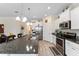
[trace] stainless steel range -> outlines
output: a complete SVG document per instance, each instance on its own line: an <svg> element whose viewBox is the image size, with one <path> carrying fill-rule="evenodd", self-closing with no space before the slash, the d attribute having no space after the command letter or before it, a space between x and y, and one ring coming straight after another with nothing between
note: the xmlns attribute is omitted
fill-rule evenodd
<svg viewBox="0 0 79 59"><path fill-rule="evenodd" d="M66 55L65 52L65 48L66 50L65 45L65 40L69 40L75 42L76 42L76 35L77 37L76 33L68 32L60 30L57 30L56 33L56 47L60 52L62 55Z"/></svg>
<svg viewBox="0 0 79 59"><path fill-rule="evenodd" d="M63 36L61 31L59 32L57 32L56 35L56 47L60 53L61 54L65 56L66 55L65 52L65 38Z"/></svg>
<svg viewBox="0 0 79 59"><path fill-rule="evenodd" d="M65 52L65 39L62 35L62 32L58 30L54 33L51 33L56 36L56 46L55 47L51 47L51 50L55 56L65 56L66 55Z"/></svg>

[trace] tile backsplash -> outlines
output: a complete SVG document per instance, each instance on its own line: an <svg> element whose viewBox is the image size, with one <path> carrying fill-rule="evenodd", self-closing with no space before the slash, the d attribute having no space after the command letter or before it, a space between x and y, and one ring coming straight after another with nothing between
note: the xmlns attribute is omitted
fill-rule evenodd
<svg viewBox="0 0 79 59"><path fill-rule="evenodd" d="M78 37L79 35L79 29L66 29L61 31L67 32L76 33Z"/></svg>

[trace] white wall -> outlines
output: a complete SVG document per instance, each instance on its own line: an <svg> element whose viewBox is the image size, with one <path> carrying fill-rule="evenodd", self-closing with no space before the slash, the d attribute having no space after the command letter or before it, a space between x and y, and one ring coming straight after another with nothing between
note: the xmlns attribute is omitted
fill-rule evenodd
<svg viewBox="0 0 79 59"><path fill-rule="evenodd" d="M55 22L55 17L51 16L48 16L44 18L43 21L43 40L50 41L48 42L53 42L52 36L52 32L56 31L55 30L55 24L54 26ZM49 22L45 23L45 21L46 20Z"/></svg>
<svg viewBox="0 0 79 59"><path fill-rule="evenodd" d="M16 21L15 17L0 17L0 24L4 24L4 34L9 35L9 33L12 33L16 35L19 33L20 33L20 27Z"/></svg>

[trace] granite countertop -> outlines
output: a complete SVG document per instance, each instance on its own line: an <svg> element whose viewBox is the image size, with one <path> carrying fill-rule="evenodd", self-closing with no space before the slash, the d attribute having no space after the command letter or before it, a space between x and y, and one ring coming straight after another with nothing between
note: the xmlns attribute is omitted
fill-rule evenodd
<svg viewBox="0 0 79 59"><path fill-rule="evenodd" d="M15 40L5 43L0 44L0 54L38 54L38 41L36 40L27 40L27 39L23 37L24 38L19 38ZM32 48L34 48L29 51L27 51L26 47L28 46L32 46ZM33 49L34 49L34 50L33 51Z"/></svg>
<svg viewBox="0 0 79 59"><path fill-rule="evenodd" d="M68 40L75 43L79 44L79 36L77 36L76 41L74 41L71 39L65 39ZM56 33L53 33L51 34L56 36ZM74 40L75 40L75 39L74 38Z"/></svg>

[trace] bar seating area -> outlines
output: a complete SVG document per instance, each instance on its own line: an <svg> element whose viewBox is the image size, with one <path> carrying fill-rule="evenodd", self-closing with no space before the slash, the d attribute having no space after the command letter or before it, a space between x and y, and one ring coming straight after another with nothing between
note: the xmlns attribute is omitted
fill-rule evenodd
<svg viewBox="0 0 79 59"><path fill-rule="evenodd" d="M0 36L0 43L6 42L7 40L7 36L3 34L1 35Z"/></svg>
<svg viewBox="0 0 79 59"><path fill-rule="evenodd" d="M16 36L19 38L22 37L22 33L20 33Z"/></svg>
<svg viewBox="0 0 79 59"><path fill-rule="evenodd" d="M13 34L8 35L8 36L4 34L0 34L0 45L2 43L11 41L16 39L17 38L15 37L20 38L22 37L22 33L18 33L20 34L17 34L17 36Z"/></svg>

